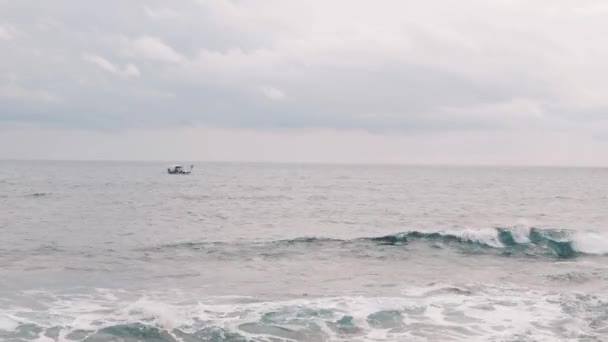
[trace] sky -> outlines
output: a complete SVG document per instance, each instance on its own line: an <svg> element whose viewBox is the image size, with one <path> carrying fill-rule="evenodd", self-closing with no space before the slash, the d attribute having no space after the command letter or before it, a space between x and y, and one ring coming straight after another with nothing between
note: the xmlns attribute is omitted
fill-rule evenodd
<svg viewBox="0 0 608 342"><path fill-rule="evenodd" d="M469 164L608 166L608 2L601 0L476 0L374 1L210 0L152 1L136 0L76 1L0 0L0 159L141 160L191 160L356 163Z"/></svg>

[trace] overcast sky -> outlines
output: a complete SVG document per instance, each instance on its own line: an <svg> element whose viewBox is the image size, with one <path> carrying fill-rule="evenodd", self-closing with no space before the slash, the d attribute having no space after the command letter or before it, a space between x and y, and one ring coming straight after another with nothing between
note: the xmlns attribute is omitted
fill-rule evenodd
<svg viewBox="0 0 608 342"><path fill-rule="evenodd" d="M608 165L608 2L601 0L468 0L366 1L214 0L152 1L134 0L78 1L0 0L0 158L37 159L115 159L415 163Z"/></svg>

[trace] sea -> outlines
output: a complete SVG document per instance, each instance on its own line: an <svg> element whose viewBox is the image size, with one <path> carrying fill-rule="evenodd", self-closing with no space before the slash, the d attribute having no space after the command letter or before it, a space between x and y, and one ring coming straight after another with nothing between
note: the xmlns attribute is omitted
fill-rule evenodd
<svg viewBox="0 0 608 342"><path fill-rule="evenodd" d="M303 341L608 341L608 168L589 168L275 164L253 163L196 163L191 175L168 175L166 162L0 161L0 341L17 342L84 341L88 342Z"/></svg>

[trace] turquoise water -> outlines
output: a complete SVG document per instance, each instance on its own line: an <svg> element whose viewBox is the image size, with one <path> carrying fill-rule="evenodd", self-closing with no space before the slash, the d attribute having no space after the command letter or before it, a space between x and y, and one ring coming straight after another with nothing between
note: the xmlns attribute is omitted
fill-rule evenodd
<svg viewBox="0 0 608 342"><path fill-rule="evenodd" d="M604 341L608 334L608 169L461 167L356 166L197 163L192 176L167 176L165 163L107 162L18 162L0 161L0 341Z"/></svg>

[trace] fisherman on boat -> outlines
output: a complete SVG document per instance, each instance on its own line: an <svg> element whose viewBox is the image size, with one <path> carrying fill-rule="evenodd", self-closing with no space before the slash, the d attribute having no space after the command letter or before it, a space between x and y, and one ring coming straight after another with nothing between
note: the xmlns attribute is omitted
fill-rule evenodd
<svg viewBox="0 0 608 342"><path fill-rule="evenodd" d="M182 174L187 175L185 174L190 174L194 166L192 165L190 166L190 170L186 170L180 165L171 165L167 170L168 174Z"/></svg>

